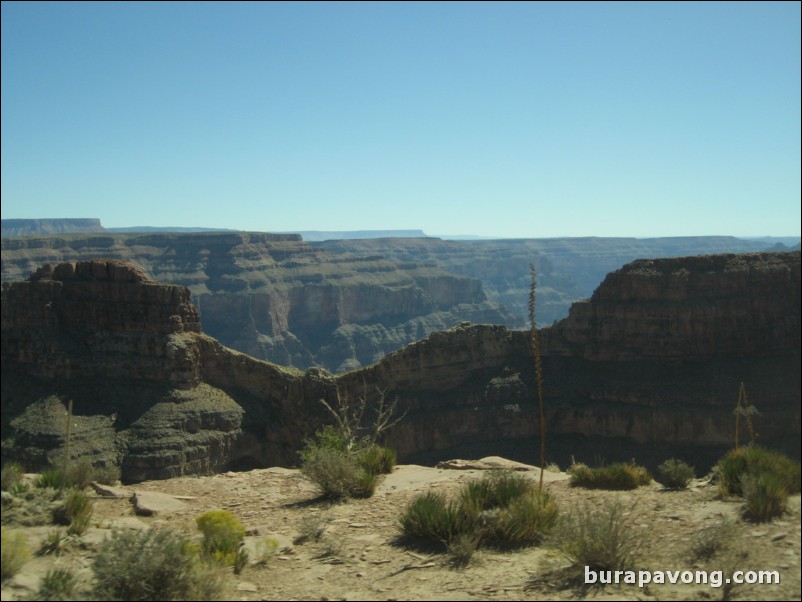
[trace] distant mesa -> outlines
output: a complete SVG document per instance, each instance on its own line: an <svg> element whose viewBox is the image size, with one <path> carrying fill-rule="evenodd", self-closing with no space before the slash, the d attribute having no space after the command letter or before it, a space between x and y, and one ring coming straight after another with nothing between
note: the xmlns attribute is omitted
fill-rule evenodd
<svg viewBox="0 0 802 602"><path fill-rule="evenodd" d="M107 232L102 226L100 220L95 218L55 218L53 219L2 219L2 237L47 236L45 235L64 234L89 233Z"/></svg>

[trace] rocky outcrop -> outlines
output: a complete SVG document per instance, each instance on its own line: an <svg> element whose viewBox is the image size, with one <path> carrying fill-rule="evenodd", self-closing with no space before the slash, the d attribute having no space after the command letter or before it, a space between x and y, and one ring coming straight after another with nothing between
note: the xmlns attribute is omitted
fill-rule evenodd
<svg viewBox="0 0 802 602"><path fill-rule="evenodd" d="M2 397L4 453L22 457L30 464L41 465L53 460L53 453L65 443L66 402L73 400L72 451L77 455L89 455L99 464L122 464L129 478L162 477L213 470L227 464L231 445L241 433L243 409L224 393L202 382L194 337L199 335L199 319L185 287L154 283L133 265L113 260L100 260L41 267L28 281L2 285Z"/></svg>
<svg viewBox="0 0 802 602"><path fill-rule="evenodd" d="M800 385L800 253L778 253L695 257L635 262L608 277L588 302L577 305L568 318L542 331L549 458L566 464L572 456L589 461L637 458L655 464L672 455L682 456L699 467L709 466L734 440L733 413L740 382L746 383L750 398L761 412L758 428L761 442L799 457ZM356 388L362 380L398 395L411 412L390 438L402 455L427 463L440 458L495 453L530 462L535 460L538 431L534 377L526 333L510 331L502 327L465 325L431 337L393 353L373 367L340 377L345 388Z"/></svg>
<svg viewBox="0 0 802 602"><path fill-rule="evenodd" d="M573 304L569 317L549 330L547 344L551 352L593 360L617 361L649 358L678 361L699 360L715 356L730 357L782 356L800 349L800 267L798 253L763 253L747 255L712 255L674 259L638 260L608 275L590 300Z"/></svg>
<svg viewBox="0 0 802 602"><path fill-rule="evenodd" d="M301 372L280 367L232 350L193 328L193 310L186 308L186 289L154 284L135 269L112 262L90 262L40 271L31 281L3 285L2 407L4 456L42 463L61 452L66 400L74 400L74 453L121 464L126 480L158 478L237 467L296 464L299 446L326 418L320 399L367 396L371 406L381 397L398 400L407 417L388 436L402 461L433 462L449 458L500 455L532 464L539 446L533 364L526 331L510 331L503 326L463 323L390 353L376 364L334 377L319 368ZM566 464L572 456L588 462L637 459L652 466L673 455L704 469L732 444L734 430L733 410L741 381L761 414L756 422L761 442L798 457L800 430L800 256L799 252L688 258L634 263L607 278L587 304L580 305L568 318L542 331L548 460ZM93 310L64 303L82 296ZM73 307L77 317L57 318L64 307ZM134 317L153 314L154 324Z"/></svg>
<svg viewBox="0 0 802 602"><path fill-rule="evenodd" d="M502 307L487 300L479 280L454 274L427 262L400 262L378 255L331 254L305 244L298 235L230 232L210 232L189 234L118 234L81 238L25 238L3 239L2 262L4 280L24 279L41 264L102 258L132 260L152 279L187 286L199 311L204 331L226 345L262 359L299 368L320 365L334 371L353 368L372 363L388 352L435 331L469 319L503 323L512 319Z"/></svg>

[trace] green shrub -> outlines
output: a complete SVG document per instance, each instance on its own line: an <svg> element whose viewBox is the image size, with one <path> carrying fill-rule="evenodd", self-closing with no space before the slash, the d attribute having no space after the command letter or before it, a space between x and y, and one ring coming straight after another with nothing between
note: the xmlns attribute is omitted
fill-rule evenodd
<svg viewBox="0 0 802 602"><path fill-rule="evenodd" d="M686 489L689 483L695 476L695 469L681 460L671 458L662 463L658 468L660 475L658 481L665 487L671 489Z"/></svg>
<svg viewBox="0 0 802 602"><path fill-rule="evenodd" d="M214 568L201 564L189 540L184 536L168 530L151 530L115 532L101 544L95 557L92 568L96 581L93 593L95 598L102 600L211 600L220 598L222 586L219 574Z"/></svg>
<svg viewBox="0 0 802 602"><path fill-rule="evenodd" d="M36 482L36 487L42 488L61 489L65 484L65 479L62 471L55 469L50 469L42 472Z"/></svg>
<svg viewBox="0 0 802 602"><path fill-rule="evenodd" d="M465 534L471 530L473 521L469 518L459 504L447 500L442 494L429 492L416 497L406 508L400 518L400 529L408 536L446 545L458 535Z"/></svg>
<svg viewBox="0 0 802 602"><path fill-rule="evenodd" d="M643 485L648 485L651 481L651 476L644 467L621 463L597 468L590 468L584 465L576 465L570 472L572 485L592 489L621 490L631 490Z"/></svg>
<svg viewBox="0 0 802 602"><path fill-rule="evenodd" d="M8 532L4 529L0 529L1 559L2 559L1 570L3 581L15 575L30 558L30 552L24 535L20 532Z"/></svg>
<svg viewBox="0 0 802 602"><path fill-rule="evenodd" d="M301 470L302 474L316 485L323 496L333 499L341 499L346 498L357 492L365 491L364 472L352 458L332 448L320 446L308 449Z"/></svg>
<svg viewBox="0 0 802 602"><path fill-rule="evenodd" d="M595 509L586 504L566 515L562 516L557 526L554 541L563 554L572 562L575 568L588 566L592 571L623 570L632 569L639 557L643 543L641 533L631 524L630 515L619 502L608 502Z"/></svg>
<svg viewBox="0 0 802 602"><path fill-rule="evenodd" d="M791 460L784 455L761 448L749 446L731 450L717 463L714 470L722 495L743 495L742 483L745 475L753 477L768 473L776 475L785 485L787 492L791 494L800 492L800 464Z"/></svg>
<svg viewBox="0 0 802 602"><path fill-rule="evenodd" d="M454 550L468 550L470 542L500 547L525 545L539 542L556 523L558 512L556 503L548 494L538 492L534 482L525 476L507 471L490 472L482 479L466 484L455 500L451 501L436 493L428 493L416 498L407 507L400 520L400 528L406 535L445 545L454 556Z"/></svg>
<svg viewBox="0 0 802 602"><path fill-rule="evenodd" d="M357 472L357 478L354 486L350 492L349 491L350 496L357 498L367 498L373 495L378 484L378 476L374 473L369 472L363 469L359 469Z"/></svg>
<svg viewBox="0 0 802 602"><path fill-rule="evenodd" d="M783 476L769 472L765 472L754 475L745 474L742 480L742 488L745 501L744 513L747 519L761 522L766 521L783 514L786 510L788 496L787 481Z"/></svg>
<svg viewBox="0 0 802 602"><path fill-rule="evenodd" d="M462 505L467 509L476 509L481 512L495 508L506 508L515 499L519 498L534 489L534 483L524 475L510 471L500 470L495 470L490 472L481 479L471 482L464 486L461 492Z"/></svg>
<svg viewBox="0 0 802 602"><path fill-rule="evenodd" d="M196 524L204 537L202 545L203 552L210 557L227 565L236 566L238 562L243 562L237 557L240 547L244 539L245 529L238 519L232 513L222 510L215 510L204 513L196 519Z"/></svg>
<svg viewBox="0 0 802 602"><path fill-rule="evenodd" d="M2 473L0 477L2 491L11 491L13 487L19 484L24 471L22 467L18 464L13 462L10 462L2 466Z"/></svg>
<svg viewBox="0 0 802 602"><path fill-rule="evenodd" d="M551 530L557 522L558 516L558 510L557 505L553 498L544 492L531 491L512 500L507 507L500 509L494 521L487 526L488 535L484 538L489 542L499 546L516 546L540 542Z"/></svg>
<svg viewBox="0 0 802 602"><path fill-rule="evenodd" d="M55 568L47 571L47 572L40 582L39 589L37 593L36 599L46 601L58 601L71 600L75 599L78 582L76 577L73 572L67 569L59 568Z"/></svg>
<svg viewBox="0 0 802 602"><path fill-rule="evenodd" d="M373 444L356 454L356 461L358 466L368 473L373 475L388 474L392 472L396 464L396 452L392 449Z"/></svg>

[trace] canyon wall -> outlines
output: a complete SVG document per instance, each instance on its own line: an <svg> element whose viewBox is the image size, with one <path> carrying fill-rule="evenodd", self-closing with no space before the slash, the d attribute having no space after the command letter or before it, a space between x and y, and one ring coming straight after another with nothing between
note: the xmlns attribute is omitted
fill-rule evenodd
<svg viewBox="0 0 802 602"><path fill-rule="evenodd" d="M393 350L433 332L467 320L505 323L512 318L499 304L488 301L479 280L454 274L427 262L398 262L374 253L370 255L332 254L307 244L296 234L206 232L202 233L107 234L55 237L5 238L2 242L2 272L4 281L23 280L41 265L106 258L132 261L153 280L187 286L198 309L204 331L231 348L286 366L304 368L319 365L334 371L344 371L372 363Z"/></svg>
<svg viewBox="0 0 802 602"><path fill-rule="evenodd" d="M125 480L158 478L238 467L296 464L301 443L327 418L319 399L334 403L338 394L354 399L366 395L370 404L397 398L406 418L389 434L388 443L398 449L400 461L430 462L456 456L502 455L533 462L539 445L533 362L526 331L512 331L503 326L463 323L393 352L372 365L337 376L315 367L304 372L280 367L230 349L198 331L186 288L153 283L134 267L100 259L39 270L27 283L3 283L2 356L3 456L41 465L62 453L66 400L73 399L76 420L74 453L121 465ZM695 257L635 262L608 276L589 301L576 306L569 317L541 331L549 462L637 460L652 465L674 455L705 469L734 441L734 408L741 381L761 414L756 421L760 442L799 457L800 421L800 258L799 252Z"/></svg>
<svg viewBox="0 0 802 602"><path fill-rule="evenodd" d="M203 330L227 346L268 361L299 368L318 366L340 373L371 364L393 350L464 321L503 324L510 328L526 328L530 263L537 265L539 284L539 323L544 326L566 316L572 303L588 297L608 273L637 258L762 250L767 243L727 237L643 238L581 238L473 241L448 241L435 238L382 238L304 242L299 235L237 232L155 233L98 232L94 234L6 238L2 242L2 281L22 281L41 265L109 258L134 262L153 280L187 286L199 311Z"/></svg>

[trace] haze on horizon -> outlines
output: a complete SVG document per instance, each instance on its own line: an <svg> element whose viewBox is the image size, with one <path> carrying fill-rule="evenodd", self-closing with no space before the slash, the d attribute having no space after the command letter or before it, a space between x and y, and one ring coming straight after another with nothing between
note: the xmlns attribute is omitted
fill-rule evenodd
<svg viewBox="0 0 802 602"><path fill-rule="evenodd" d="M215 227L251 231L422 230L429 234L468 234L499 237L736 235L784 237L800 235L800 113L800 4L796 2L686 3L349 3L184 3L2 2L2 218L98 217L106 227L153 226Z"/></svg>

